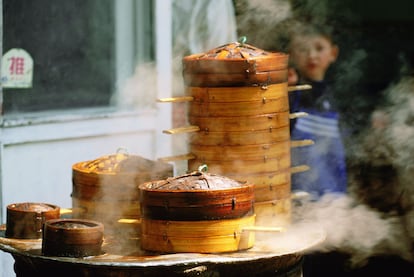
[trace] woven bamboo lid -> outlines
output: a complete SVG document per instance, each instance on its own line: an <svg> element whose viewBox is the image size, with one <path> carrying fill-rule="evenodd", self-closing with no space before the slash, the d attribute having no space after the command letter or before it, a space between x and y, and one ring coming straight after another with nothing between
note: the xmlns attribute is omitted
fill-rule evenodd
<svg viewBox="0 0 414 277"><path fill-rule="evenodd" d="M244 43L235 42L221 46L204 53L190 55L183 58L183 75L186 85L193 86L209 86L213 87L218 86L231 86L260 85L286 82L287 78L288 55L280 52L269 52Z"/></svg>

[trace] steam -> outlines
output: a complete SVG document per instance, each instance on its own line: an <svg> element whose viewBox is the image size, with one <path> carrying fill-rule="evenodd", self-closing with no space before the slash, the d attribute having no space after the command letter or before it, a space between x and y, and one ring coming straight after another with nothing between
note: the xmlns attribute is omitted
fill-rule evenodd
<svg viewBox="0 0 414 277"><path fill-rule="evenodd" d="M345 195L341 195L327 194L318 201L312 202L305 202L300 206L294 207L294 217L296 221L304 223L308 231L313 229L322 228L326 233L326 238L324 242L317 246L316 250L324 252L333 251L339 251L347 253L351 255L351 262L355 267L364 264L369 257L380 255L398 255L408 260L412 259L410 253L409 244L406 243L404 230L400 218L396 216L385 216L364 204L359 203L349 196Z"/></svg>

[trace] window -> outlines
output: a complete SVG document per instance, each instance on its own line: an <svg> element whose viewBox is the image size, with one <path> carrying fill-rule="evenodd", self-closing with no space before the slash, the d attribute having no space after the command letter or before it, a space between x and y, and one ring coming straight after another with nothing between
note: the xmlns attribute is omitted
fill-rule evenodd
<svg viewBox="0 0 414 277"><path fill-rule="evenodd" d="M12 88L3 88L3 111L5 115L10 115L55 110L62 111L83 108L109 107L115 105L113 100L119 92L118 84L133 74L136 65L140 62L152 61L154 57L153 49L152 14L152 0L140 1L128 0L124 1L106 0L38 0L34 1L18 0L3 0L3 53L13 48L21 48L25 50L32 56L34 63L33 83L31 88L18 89Z"/></svg>

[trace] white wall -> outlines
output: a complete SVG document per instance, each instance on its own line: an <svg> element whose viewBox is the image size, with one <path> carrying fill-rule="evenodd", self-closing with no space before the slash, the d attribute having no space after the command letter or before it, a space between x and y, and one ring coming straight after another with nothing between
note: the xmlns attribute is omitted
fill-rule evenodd
<svg viewBox="0 0 414 277"><path fill-rule="evenodd" d="M6 205L10 203L23 202L44 202L58 205L62 207L71 207L71 168L74 163L97 158L104 155L113 154L120 147L126 148L129 153L151 159L170 156L172 152L170 136L162 134L162 130L171 128L171 106L167 104L158 104L147 110L141 108L137 111L130 112L108 111L104 112L94 111L75 111L70 115L57 116L50 113L42 117L9 122L4 119L4 124L0 129L0 202L1 206L0 223L5 223L6 217ZM172 81L171 64L171 0L157 0L155 4L156 42L156 60L157 80L153 92L154 98L171 97L171 85ZM0 252L0 277L15 276L13 269L13 260L10 254Z"/></svg>

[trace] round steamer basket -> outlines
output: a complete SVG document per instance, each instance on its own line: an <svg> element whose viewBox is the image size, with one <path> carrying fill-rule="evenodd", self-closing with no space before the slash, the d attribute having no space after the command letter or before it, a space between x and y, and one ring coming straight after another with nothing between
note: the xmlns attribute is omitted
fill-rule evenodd
<svg viewBox="0 0 414 277"><path fill-rule="evenodd" d="M275 172L266 172L255 174L241 174L237 175L227 174L226 175L235 180L242 182L246 182L250 183L255 184L255 202L273 201L275 200L289 198L291 194L291 185L290 170L289 168Z"/></svg>
<svg viewBox="0 0 414 277"><path fill-rule="evenodd" d="M150 181L170 177L173 173L173 169L171 165L166 163L152 161L135 155L119 152L112 155L103 156L96 159L77 163L72 166L72 178L73 184L72 201L72 205L74 209L73 217L78 218L94 220L104 223L108 233L117 232L119 228L118 220L123 218L136 219L140 218L138 185Z"/></svg>
<svg viewBox="0 0 414 277"><path fill-rule="evenodd" d="M140 199L142 217L148 219L179 220L209 220L239 218L253 214L254 192L254 185L243 184L239 183L239 186L216 189L197 188L159 189L172 183L177 181L177 178L168 178L170 179L145 183L139 186L141 194ZM211 176L198 172L178 177L178 179L185 178L195 182L199 181L208 183L215 182L216 175ZM225 178L227 183L230 179ZM237 182L232 180L233 184Z"/></svg>
<svg viewBox="0 0 414 277"><path fill-rule="evenodd" d="M289 128L289 126L278 128L277 129L271 128L262 130L258 130L253 132L244 131L236 132L227 132L199 131L195 133L192 133L189 137L190 144L198 145L221 146L230 146L260 144L273 144L273 143L290 141L290 133Z"/></svg>
<svg viewBox="0 0 414 277"><path fill-rule="evenodd" d="M198 116L194 116L190 115L189 120L190 124L197 126L203 131L224 132L232 132L236 131L238 132L245 131L252 132L260 130L266 130L277 129L283 127L289 126L290 122L289 113L288 111L284 112L265 114L249 116L239 117L241 116L225 117L218 117Z"/></svg>
<svg viewBox="0 0 414 277"><path fill-rule="evenodd" d="M60 217L60 207L51 204L41 203L37 203L25 202L23 203L16 203L8 205L7 207L6 230L5 235L7 238L30 239L38 239L42 237L42 228L45 221L51 219L55 219Z"/></svg>
<svg viewBox="0 0 414 277"><path fill-rule="evenodd" d="M231 74L223 73L195 73L183 72L183 77L185 84L193 86L208 86L212 87L217 86L244 86L262 84L262 85L285 82L288 76L288 72L287 68L282 70L266 72L258 72L254 74L246 73L229 73Z"/></svg>
<svg viewBox="0 0 414 277"><path fill-rule="evenodd" d="M188 112L189 116L197 116L201 117L205 116L212 117L225 117L238 116L240 117L267 114L279 112L289 112L289 107L288 98L286 95L285 97L261 99L261 100L248 101L226 102L195 102L193 101L189 103L189 110Z"/></svg>
<svg viewBox="0 0 414 277"><path fill-rule="evenodd" d="M235 251L252 247L254 242L254 234L243 233L241 227L254 226L254 214L253 210L254 200L254 185L244 184L222 176L201 172L195 172L185 175L139 185L142 216L141 224L141 247L145 250L161 252L196 252L207 253Z"/></svg>
<svg viewBox="0 0 414 277"><path fill-rule="evenodd" d="M268 99L277 99L287 97L287 84L285 81L284 83L268 85L269 86L256 86L234 87L187 87L186 91L186 95L191 95L193 98L193 102L202 103L222 103L247 102L262 101L264 102Z"/></svg>
<svg viewBox="0 0 414 277"><path fill-rule="evenodd" d="M255 202L273 201L275 200L286 199L291 197L291 184L292 183L288 182L284 184L274 185L270 184L262 185L256 185L255 188Z"/></svg>
<svg viewBox="0 0 414 277"><path fill-rule="evenodd" d="M96 221L80 219L55 219L45 222L42 243L42 253L47 256L76 257L94 256L102 254L101 249L103 239L104 227L102 223Z"/></svg>
<svg viewBox="0 0 414 277"><path fill-rule="evenodd" d="M257 84L269 84L286 82L287 78L288 55L283 53L269 52L262 50L247 44L235 43L231 43L211 50L205 53L187 56L183 58L183 73L184 81L187 86L206 86L210 87L225 86L249 86Z"/></svg>
<svg viewBox="0 0 414 277"><path fill-rule="evenodd" d="M291 224L291 198L289 195L288 197L276 200L259 202L255 202L254 206L256 217L256 224L263 226L277 226L286 227Z"/></svg>
<svg viewBox="0 0 414 277"><path fill-rule="evenodd" d="M246 217L233 219L219 220L193 221L171 221L144 219L142 221L142 226L141 247L145 250L167 253L189 252L206 253L213 253L230 252L248 249L254 246L255 240L255 232L242 229L245 227L255 226L255 215Z"/></svg>
<svg viewBox="0 0 414 277"><path fill-rule="evenodd" d="M290 141L284 141L270 144L242 145L216 146L190 144L190 149L191 153L195 155L198 159L213 160L229 161L240 160L256 160L265 158L274 158L281 157L285 155L290 156ZM221 155L217 155L218 152Z"/></svg>
<svg viewBox="0 0 414 277"><path fill-rule="evenodd" d="M276 171L286 169L290 167L290 155L285 154L278 157L269 158L267 157L262 157L261 159L253 160L234 160L230 161L210 160L196 158L188 161L189 169L197 167L201 164L206 164L209 166L209 170L217 174L221 174L225 175L230 174L232 175L237 174L242 174L247 172L251 174Z"/></svg>

